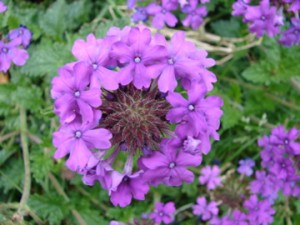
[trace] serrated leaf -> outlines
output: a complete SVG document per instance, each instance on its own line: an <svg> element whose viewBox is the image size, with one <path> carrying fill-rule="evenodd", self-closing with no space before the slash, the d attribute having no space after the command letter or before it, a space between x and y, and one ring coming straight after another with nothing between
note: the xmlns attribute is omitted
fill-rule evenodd
<svg viewBox="0 0 300 225"><path fill-rule="evenodd" d="M29 49L30 57L26 64L21 69L20 67L20 72L30 76L40 77L45 76L52 77L56 75L58 68L64 65L64 64L73 60L73 58L70 52L70 47L65 44L56 43L52 44L48 43L42 43L34 48Z"/></svg>
<svg viewBox="0 0 300 225"><path fill-rule="evenodd" d="M47 196L35 195L31 196L29 200L29 205L33 210L35 212L42 218L47 221L50 225L55 224L61 224L62 219L63 220L67 213L67 208L68 208L66 204L61 197L48 194Z"/></svg>
<svg viewBox="0 0 300 225"><path fill-rule="evenodd" d="M53 162L52 157L46 154L45 155L42 151L39 151L31 153L30 157L31 161L31 168L33 175L33 176L38 183L42 183L45 178L50 171L53 165Z"/></svg>

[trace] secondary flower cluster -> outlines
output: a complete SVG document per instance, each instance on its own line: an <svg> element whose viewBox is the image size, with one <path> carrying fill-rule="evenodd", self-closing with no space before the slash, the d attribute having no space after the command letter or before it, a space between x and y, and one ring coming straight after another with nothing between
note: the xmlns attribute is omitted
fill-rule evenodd
<svg viewBox="0 0 300 225"><path fill-rule="evenodd" d="M124 207L130 204L133 199L144 200L145 196L149 190L149 185L157 185L161 183L170 186L180 186L183 182L192 183L195 175L187 168L200 165L202 160L202 154L208 154L211 148L210 139L219 140L217 130L220 125L222 99L216 96L206 96L207 92L213 89L212 83L216 82L216 76L207 69L214 64L214 60L207 58L207 52L198 49L191 43L186 41L184 32L176 32L168 43L163 35L157 34L152 38L149 28L139 27L111 28L103 39L98 39L92 34L88 35L87 40L77 40L74 44L72 52L78 61L66 65L59 69L59 75L53 79L51 94L55 102L55 112L60 118L61 127L53 136L53 144L57 148L54 157L58 159L69 155L66 165L70 169L83 175L83 182L88 185L93 185L97 182L108 191L111 201L114 205Z"/></svg>
<svg viewBox="0 0 300 225"><path fill-rule="evenodd" d="M12 62L13 63L18 66L23 66L26 62L29 57L28 53L25 49L29 46L31 39L32 35L30 31L26 28L26 26L21 25L19 28L11 30L7 36L0 40L0 72L7 72L11 66ZM6 5L1 1L0 2L0 13L5 12L7 9ZM1 38L1 34L0 37Z"/></svg>
<svg viewBox="0 0 300 225"><path fill-rule="evenodd" d="M193 29L198 29L203 22L203 18L207 15L207 9L204 4L209 2L211 0L160 0L155 2L148 5L139 7L135 7L135 12L132 16L132 20L135 22L143 21L144 22L151 17L153 26L158 29L162 29L166 24L170 27L175 27L178 22L178 18L173 14L179 10L181 13L185 14L185 18L181 21L184 27L190 27ZM136 0L128 0L128 6L131 10L136 4Z"/></svg>
<svg viewBox="0 0 300 225"><path fill-rule="evenodd" d="M233 9L232 16L243 16L243 21L249 25L249 30L257 36L260 37L266 35L273 37L277 35L282 33L280 38L279 43L285 46L289 46L296 45L300 44L300 22L299 18L300 0L278 0L274 1L266 0L260 0L258 5L251 5L251 0L237 0L233 5ZM286 24L289 28L281 33L281 32L281 28Z"/></svg>

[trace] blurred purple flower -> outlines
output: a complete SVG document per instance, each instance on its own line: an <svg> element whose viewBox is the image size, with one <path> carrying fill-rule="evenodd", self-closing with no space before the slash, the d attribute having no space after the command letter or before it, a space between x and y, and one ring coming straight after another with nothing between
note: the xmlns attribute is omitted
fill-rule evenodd
<svg viewBox="0 0 300 225"><path fill-rule="evenodd" d="M214 165L215 166L207 166L202 168L201 171L201 175L199 176L199 180L200 184L205 185L206 185L209 190L212 190L221 185L221 180L220 175L221 171L218 166Z"/></svg>
<svg viewBox="0 0 300 225"><path fill-rule="evenodd" d="M20 25L20 27L16 29L11 30L8 35L8 37L11 41L12 40L19 38L21 39L21 43L25 49L26 48L29 46L32 37L32 33L31 32L26 26L22 25Z"/></svg>
<svg viewBox="0 0 300 225"><path fill-rule="evenodd" d="M2 13L6 11L7 10L7 6L1 1L0 2L0 13Z"/></svg>
<svg viewBox="0 0 300 225"><path fill-rule="evenodd" d="M244 159L246 160L241 160L239 161L239 165L238 170L237 168L238 173L248 176L251 176L253 173L253 168L255 165L255 161L251 159Z"/></svg>
<svg viewBox="0 0 300 225"><path fill-rule="evenodd" d="M201 219L205 221L211 220L213 217L218 215L219 210L215 201L208 203L207 202L205 197L200 197L198 198L197 199L197 204L193 206L193 214L196 215L201 216Z"/></svg>
<svg viewBox="0 0 300 225"><path fill-rule="evenodd" d="M176 210L174 202L169 202L165 204L160 202L157 202L155 205L155 209L153 213L150 214L150 218L152 218L156 224L161 224L162 222L166 224L169 224L173 222L174 218L174 214Z"/></svg>

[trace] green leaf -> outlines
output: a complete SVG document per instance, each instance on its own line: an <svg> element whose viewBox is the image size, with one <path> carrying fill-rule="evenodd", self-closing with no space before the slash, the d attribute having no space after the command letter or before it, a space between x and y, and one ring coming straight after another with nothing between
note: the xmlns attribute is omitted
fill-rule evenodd
<svg viewBox="0 0 300 225"><path fill-rule="evenodd" d="M51 225L61 224L61 222L67 214L67 208L68 210L67 204L62 198L56 195L49 194L45 196L35 194L35 195L31 196L29 200L29 205L33 210L39 216L45 220Z"/></svg>
<svg viewBox="0 0 300 225"><path fill-rule="evenodd" d="M211 26L214 32L219 35L225 37L236 37L239 35L240 25L240 24L237 18L233 17L231 17L230 20L220 20L211 24ZM225 28L227 29L224 29Z"/></svg>
<svg viewBox="0 0 300 225"><path fill-rule="evenodd" d="M20 72L30 76L40 77L47 76L50 78L57 74L57 70L65 64L73 60L71 53L71 47L65 44L57 43L43 42L34 48L30 48L29 53L30 53L30 57L26 64L20 70Z"/></svg>
<svg viewBox="0 0 300 225"><path fill-rule="evenodd" d="M50 171L53 166L53 161L51 156L43 153L41 149L38 149L40 150L32 153L31 153L30 157L31 161L31 168L33 175L33 176L38 183L42 183L45 178Z"/></svg>

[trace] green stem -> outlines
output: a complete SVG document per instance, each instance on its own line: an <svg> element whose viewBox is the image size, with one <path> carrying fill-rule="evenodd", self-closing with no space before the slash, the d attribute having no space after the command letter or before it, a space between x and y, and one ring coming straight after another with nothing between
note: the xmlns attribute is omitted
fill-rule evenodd
<svg viewBox="0 0 300 225"><path fill-rule="evenodd" d="M174 215L176 215L186 210L191 208L194 204L195 203L190 203L188 204L187 204L177 209Z"/></svg>
<svg viewBox="0 0 300 225"><path fill-rule="evenodd" d="M29 152L27 134L27 120L26 111L21 105L20 110L20 118L21 138L21 144L23 153L24 169L24 184L23 191L21 199L18 210L19 217L22 221L23 219L24 213L26 210L26 205L30 195L31 185L31 176L30 165Z"/></svg>

